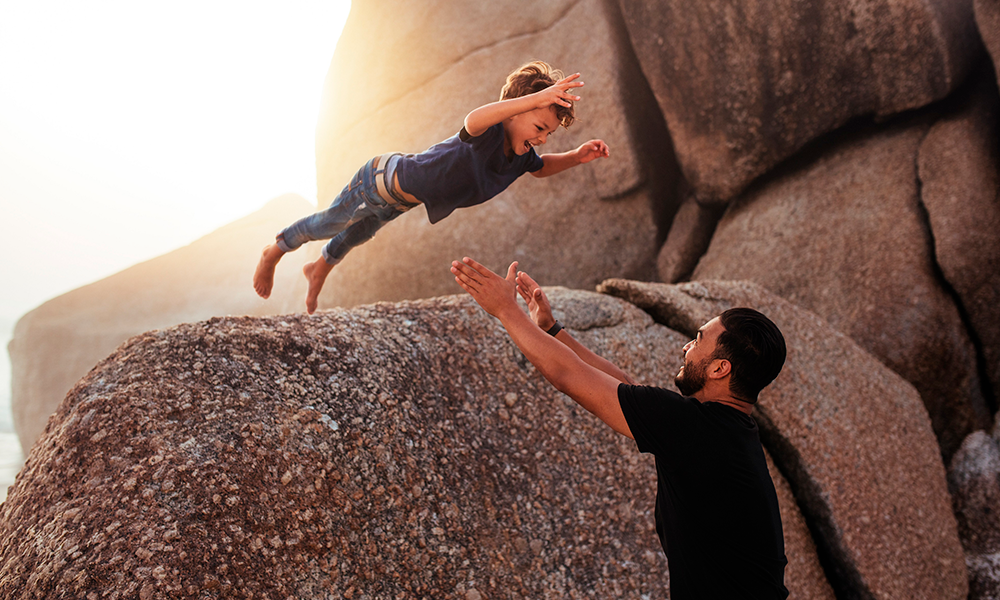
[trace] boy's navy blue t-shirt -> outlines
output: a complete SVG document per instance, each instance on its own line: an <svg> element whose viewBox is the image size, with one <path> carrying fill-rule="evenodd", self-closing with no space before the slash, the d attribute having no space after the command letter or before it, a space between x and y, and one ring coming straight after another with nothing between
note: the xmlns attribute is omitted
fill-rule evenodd
<svg viewBox="0 0 1000 600"><path fill-rule="evenodd" d="M458 208L478 205L499 194L524 173L541 169L545 165L534 149L508 160L504 152L504 131L502 123L498 123L479 136L473 138L463 129L457 134L429 148L424 153L401 156L396 171L400 187L424 203L430 222L435 223L446 217Z"/></svg>
<svg viewBox="0 0 1000 600"><path fill-rule="evenodd" d="M668 560L671 600L762 599L785 599L789 594L783 583L786 561L778 502L765 459L754 419L734 408L715 402L703 403L666 389L622 384L617 388L620 405L640 452L654 454L657 469L656 528Z"/></svg>

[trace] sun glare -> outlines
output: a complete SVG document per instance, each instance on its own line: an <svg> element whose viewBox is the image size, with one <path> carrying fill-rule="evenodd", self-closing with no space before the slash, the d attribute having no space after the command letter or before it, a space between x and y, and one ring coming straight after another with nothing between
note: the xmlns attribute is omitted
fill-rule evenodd
<svg viewBox="0 0 1000 600"><path fill-rule="evenodd" d="M162 3L104 0L89 2L39 0L6 4L0 26L0 233L7 250L33 248L21 264L0 263L0 276L21 296L2 300L0 315L27 310L42 300L184 244L253 211L275 196L293 191L315 202L314 135L323 81L349 9L348 1L237 2L181 1Z"/></svg>

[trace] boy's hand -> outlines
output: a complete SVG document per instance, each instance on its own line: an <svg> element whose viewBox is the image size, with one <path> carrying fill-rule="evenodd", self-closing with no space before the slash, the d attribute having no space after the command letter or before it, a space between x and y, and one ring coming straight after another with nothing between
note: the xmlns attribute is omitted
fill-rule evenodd
<svg viewBox="0 0 1000 600"><path fill-rule="evenodd" d="M576 154L579 164L585 164L597 158L605 158L610 156L609 148L603 140L595 139L585 143L576 149Z"/></svg>
<svg viewBox="0 0 1000 600"><path fill-rule="evenodd" d="M451 269L457 283L474 298L477 303L488 313L493 316L501 319L504 312L512 309L521 311L516 302L516 271L518 263L514 261L509 267L507 277L503 278L469 257L465 257L462 262L453 261Z"/></svg>
<svg viewBox="0 0 1000 600"><path fill-rule="evenodd" d="M560 80L547 88L535 94L538 100L537 104L537 108L546 108L554 104L556 104L566 107L571 107L571 102L581 100L581 97L573 94L568 91L574 88L582 87L585 83L574 81L580 77L580 73L576 73Z"/></svg>
<svg viewBox="0 0 1000 600"><path fill-rule="evenodd" d="M516 278L517 290L528 305L529 313L532 319L539 328L548 331L555 323L555 319L552 313L551 306L546 296L540 286L527 274L523 272L518 272Z"/></svg>

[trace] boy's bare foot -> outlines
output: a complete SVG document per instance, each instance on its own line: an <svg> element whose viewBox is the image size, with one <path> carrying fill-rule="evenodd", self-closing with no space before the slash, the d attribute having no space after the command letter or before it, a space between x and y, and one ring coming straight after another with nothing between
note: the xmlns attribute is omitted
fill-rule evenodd
<svg viewBox="0 0 1000 600"><path fill-rule="evenodd" d="M303 272L308 282L308 288L306 302L307 311L310 315L314 313L318 304L318 296L328 275L332 269L334 265L329 265L321 255L316 261L306 264L303 268Z"/></svg>
<svg viewBox="0 0 1000 600"><path fill-rule="evenodd" d="M267 299L272 289L275 267L285 253L275 244L271 244L264 248L256 269L253 280L254 288L257 294L261 297Z"/></svg>

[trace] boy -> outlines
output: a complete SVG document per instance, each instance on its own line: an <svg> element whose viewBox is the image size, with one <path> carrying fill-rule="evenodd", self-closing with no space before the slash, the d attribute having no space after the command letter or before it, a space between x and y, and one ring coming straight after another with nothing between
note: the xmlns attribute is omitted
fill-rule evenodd
<svg viewBox="0 0 1000 600"><path fill-rule="evenodd" d="M282 256L308 241L332 238L323 249L321 257L303 268L308 284L306 304L309 315L316 310L319 294L328 274L352 248L372 238L378 229L404 212L421 204L425 205L430 223L436 223L458 208L481 204L500 193L526 171L537 177L546 177L610 154L608 147L602 140L591 140L568 152L538 156L533 147L543 144L559 126L569 127L575 119L573 102L581 99L570 91L585 84L577 81L579 73L566 77L543 62L535 61L523 65L508 76L499 101L479 107L468 114L459 133L416 155L393 153L373 158L361 168L327 209L299 220L279 233L275 242L264 249L254 275L254 288L260 297L269 298L275 267Z"/></svg>

